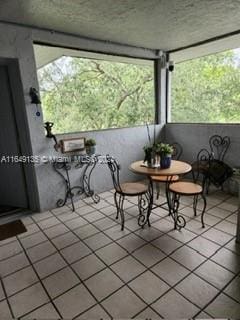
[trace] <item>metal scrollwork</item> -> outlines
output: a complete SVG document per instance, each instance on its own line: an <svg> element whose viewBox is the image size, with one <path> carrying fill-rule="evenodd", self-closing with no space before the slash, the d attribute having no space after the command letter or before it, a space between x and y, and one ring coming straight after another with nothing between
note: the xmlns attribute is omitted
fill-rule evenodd
<svg viewBox="0 0 240 320"><path fill-rule="evenodd" d="M171 204L170 213L174 221L174 228L180 230L185 227L186 223L186 222L185 218L181 215L178 214L179 204L180 204L179 202L180 196L176 194L174 194L173 197Z"/></svg>
<svg viewBox="0 0 240 320"><path fill-rule="evenodd" d="M53 166L54 170L58 173L64 182L65 186L65 194L64 198L57 199L57 207L61 207L65 205L69 198L71 202L72 210L75 211L75 208L73 200L74 197L84 194L88 197L91 197L95 204L100 201L100 197L96 194L94 192L90 185L90 180L92 172L96 165L98 161L98 156L94 155L95 156L89 157L89 156L78 159L78 163L74 166L72 161L54 161ZM69 171L71 170L73 166L77 169L84 168L82 176L80 179L80 185L74 186L72 188L69 175Z"/></svg>

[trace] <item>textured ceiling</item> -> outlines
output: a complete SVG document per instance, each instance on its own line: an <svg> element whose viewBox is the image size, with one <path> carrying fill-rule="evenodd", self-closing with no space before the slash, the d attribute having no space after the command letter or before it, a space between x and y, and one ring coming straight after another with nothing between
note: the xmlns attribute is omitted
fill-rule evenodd
<svg viewBox="0 0 240 320"><path fill-rule="evenodd" d="M240 0L0 0L0 20L79 35L85 37L108 41L140 47L154 49L171 50L194 44L202 41L233 32L240 29Z"/></svg>

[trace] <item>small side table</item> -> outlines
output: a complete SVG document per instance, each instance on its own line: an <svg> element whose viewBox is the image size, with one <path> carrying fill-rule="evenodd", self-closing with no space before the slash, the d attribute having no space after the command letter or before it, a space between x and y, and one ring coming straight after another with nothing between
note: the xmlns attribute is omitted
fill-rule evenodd
<svg viewBox="0 0 240 320"><path fill-rule="evenodd" d="M99 155L94 155L90 156L79 156L76 162L74 156L71 160L57 161L53 162L53 167L56 172L60 175L65 185L65 194L64 198L58 199L57 203L57 207L61 207L65 205L68 199L71 201L72 211L75 211L75 208L73 200L75 196L79 196L84 193L87 197L91 197L94 202L97 203L100 201L100 197L93 192L95 191L91 188L90 181L92 172L96 166L99 159ZM82 172L79 176L80 184L78 185L72 186L71 181L69 175L69 171L74 168L78 169L82 168Z"/></svg>

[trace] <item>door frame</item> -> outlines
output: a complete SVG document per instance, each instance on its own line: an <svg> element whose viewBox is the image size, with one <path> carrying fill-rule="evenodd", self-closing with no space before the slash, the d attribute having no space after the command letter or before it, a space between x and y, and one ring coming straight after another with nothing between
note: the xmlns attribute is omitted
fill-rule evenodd
<svg viewBox="0 0 240 320"><path fill-rule="evenodd" d="M33 154L27 115L26 110L23 87L21 79L20 70L18 59L12 58L4 58L0 57L0 65L5 66L7 69L10 88L10 93L13 104L13 109L16 127L19 140L19 145L21 155L27 155L32 156ZM36 174L35 170L34 163L27 163L25 166L23 163L23 170L25 178L26 191L28 202L29 207L27 208L33 211L39 211L40 209L39 195L38 191Z"/></svg>

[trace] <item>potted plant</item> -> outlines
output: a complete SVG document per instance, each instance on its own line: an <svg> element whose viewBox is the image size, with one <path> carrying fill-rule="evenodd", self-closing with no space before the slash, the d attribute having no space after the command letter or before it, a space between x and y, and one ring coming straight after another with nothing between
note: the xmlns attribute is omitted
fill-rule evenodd
<svg viewBox="0 0 240 320"><path fill-rule="evenodd" d="M89 155L91 155L95 154L96 150L96 142L95 140L91 138L92 139L87 139L85 142L86 153Z"/></svg>
<svg viewBox="0 0 240 320"><path fill-rule="evenodd" d="M159 153L160 157L160 164L161 168L166 169L164 168L169 168L171 164L171 159L173 151L173 147L171 145L163 143L160 143L158 147L157 152Z"/></svg>

